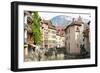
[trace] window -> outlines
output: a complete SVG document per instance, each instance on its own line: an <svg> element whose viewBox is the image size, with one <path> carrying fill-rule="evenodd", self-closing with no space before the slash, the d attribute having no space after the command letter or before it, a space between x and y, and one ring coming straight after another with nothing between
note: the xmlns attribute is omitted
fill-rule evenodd
<svg viewBox="0 0 100 73"><path fill-rule="evenodd" d="M77 29L78 30L79 30L78 26Z"/></svg>
<svg viewBox="0 0 100 73"><path fill-rule="evenodd" d="M70 35L69 38L70 40Z"/></svg>
<svg viewBox="0 0 100 73"><path fill-rule="evenodd" d="M50 32L50 30L47 31Z"/></svg>
<svg viewBox="0 0 100 73"><path fill-rule="evenodd" d="M51 32L54 34L56 34L56 32L54 31Z"/></svg>
<svg viewBox="0 0 100 73"><path fill-rule="evenodd" d="M70 49L70 42L69 44L69 51Z"/></svg>
<svg viewBox="0 0 100 73"><path fill-rule="evenodd" d="M83 42L85 40L83 37Z"/></svg>
<svg viewBox="0 0 100 73"><path fill-rule="evenodd" d="M79 48L79 44L77 42L77 48Z"/></svg>
<svg viewBox="0 0 100 73"><path fill-rule="evenodd" d="M66 40L68 40L68 37L66 37Z"/></svg>
<svg viewBox="0 0 100 73"><path fill-rule="evenodd" d="M52 36L52 38L56 38L56 36Z"/></svg>
<svg viewBox="0 0 100 73"><path fill-rule="evenodd" d="M57 30L60 31L60 29Z"/></svg>
<svg viewBox="0 0 100 73"><path fill-rule="evenodd" d="M79 27L77 27L76 30L76 32L80 32Z"/></svg>
<svg viewBox="0 0 100 73"><path fill-rule="evenodd" d="M64 29L61 30L64 31Z"/></svg>
<svg viewBox="0 0 100 73"><path fill-rule="evenodd" d="M43 26L42 29L44 28Z"/></svg>
<svg viewBox="0 0 100 73"><path fill-rule="evenodd" d="M70 30L69 28L69 32L70 34Z"/></svg>

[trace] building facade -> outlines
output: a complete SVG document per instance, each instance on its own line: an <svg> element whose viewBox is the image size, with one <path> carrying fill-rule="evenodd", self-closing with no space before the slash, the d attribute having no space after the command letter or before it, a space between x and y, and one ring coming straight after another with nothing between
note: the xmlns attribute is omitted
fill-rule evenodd
<svg viewBox="0 0 100 73"><path fill-rule="evenodd" d="M66 49L67 53L72 54L77 54L75 55L81 54L82 49L86 50L87 52L87 50L90 51L89 49L90 49L89 41L91 41L87 38L90 36L87 37L85 37L83 36L87 34L88 36L89 34L89 32L88 34L86 30L87 30L88 27L88 31L89 29L89 26L87 27L87 24L82 22L82 20L80 16L77 20L73 19L72 23L65 28L65 41Z"/></svg>
<svg viewBox="0 0 100 73"><path fill-rule="evenodd" d="M64 27L60 26L56 26L56 33L57 31L56 36L57 47L60 48L65 47L65 36L64 38L65 34Z"/></svg>
<svg viewBox="0 0 100 73"><path fill-rule="evenodd" d="M83 40L84 44L84 48L86 49L86 51L90 53L90 20L89 22L85 24L83 32L84 42Z"/></svg>
<svg viewBox="0 0 100 73"><path fill-rule="evenodd" d="M60 35L56 34L56 47L59 48L65 47L65 37Z"/></svg>
<svg viewBox="0 0 100 73"><path fill-rule="evenodd" d="M33 34L32 31L32 13L28 11L25 11L24 14L24 57L25 59L24 60L26 61L26 58L27 60L30 55L33 49L31 48L29 48L29 44L33 44L34 42L32 34Z"/></svg>
<svg viewBox="0 0 100 73"><path fill-rule="evenodd" d="M55 43L56 45L56 31L55 26L53 26L51 22L48 20L42 20L41 24L42 38L42 47L45 48L52 48L56 46Z"/></svg>
<svg viewBox="0 0 100 73"><path fill-rule="evenodd" d="M42 38L42 42L41 47L44 48L48 48L48 22L45 20L41 20L41 26Z"/></svg>
<svg viewBox="0 0 100 73"><path fill-rule="evenodd" d="M49 25L48 30L48 45L49 43L48 48L55 48L56 46L56 31L55 26L51 25Z"/></svg>

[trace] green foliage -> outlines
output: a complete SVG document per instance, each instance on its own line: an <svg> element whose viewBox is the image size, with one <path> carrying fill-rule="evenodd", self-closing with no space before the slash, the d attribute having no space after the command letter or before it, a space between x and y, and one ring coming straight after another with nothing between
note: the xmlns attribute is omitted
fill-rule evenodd
<svg viewBox="0 0 100 73"><path fill-rule="evenodd" d="M41 43L42 34L40 28L40 20L41 22L40 16L39 16L37 11L35 11L34 13L33 11L32 18L32 29L33 35L34 43L36 43L36 45L40 45Z"/></svg>

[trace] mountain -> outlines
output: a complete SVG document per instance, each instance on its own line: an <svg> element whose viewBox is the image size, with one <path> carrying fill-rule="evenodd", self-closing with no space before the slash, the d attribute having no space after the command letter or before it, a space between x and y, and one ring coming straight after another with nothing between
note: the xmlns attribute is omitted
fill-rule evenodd
<svg viewBox="0 0 100 73"><path fill-rule="evenodd" d="M59 16L53 17L51 20L52 24L56 26L63 26L61 27L67 26L70 22L71 24L72 18L70 16L60 15Z"/></svg>

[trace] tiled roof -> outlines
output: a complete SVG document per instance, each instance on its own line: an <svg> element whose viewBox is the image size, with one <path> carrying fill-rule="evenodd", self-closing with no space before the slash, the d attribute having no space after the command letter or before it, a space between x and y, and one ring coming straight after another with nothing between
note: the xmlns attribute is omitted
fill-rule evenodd
<svg viewBox="0 0 100 73"><path fill-rule="evenodd" d="M76 26L74 25L79 26L81 26L81 24L84 24L81 19L81 17L79 17L78 20L74 20L74 17L73 19L71 23L71 24L68 25L65 29L65 30L71 26Z"/></svg>
<svg viewBox="0 0 100 73"><path fill-rule="evenodd" d="M56 30L55 26L53 25L52 24L50 20L43 20L43 24L44 23L48 25L48 28Z"/></svg>

